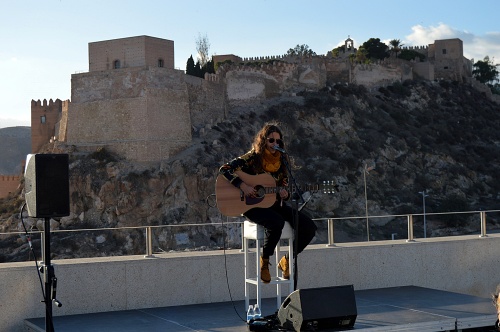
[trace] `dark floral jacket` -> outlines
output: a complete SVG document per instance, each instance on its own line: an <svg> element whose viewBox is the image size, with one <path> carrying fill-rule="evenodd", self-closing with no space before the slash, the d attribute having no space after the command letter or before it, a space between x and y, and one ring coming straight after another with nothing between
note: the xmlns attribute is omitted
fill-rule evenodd
<svg viewBox="0 0 500 332"><path fill-rule="evenodd" d="M259 174L266 173L270 174L276 181L276 186L284 187L288 185L288 178L285 166L282 164L278 170L278 171L271 173L265 172L260 165L258 158L258 156L253 149L242 156L236 158L225 164L220 167L219 172L221 174L236 187L239 187L242 182L243 182L234 171L241 171L251 175L255 175Z"/></svg>

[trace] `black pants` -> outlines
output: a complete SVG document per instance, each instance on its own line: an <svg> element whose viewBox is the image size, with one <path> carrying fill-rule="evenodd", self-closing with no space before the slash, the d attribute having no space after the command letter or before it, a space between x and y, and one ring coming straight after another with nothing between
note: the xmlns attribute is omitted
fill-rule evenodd
<svg viewBox="0 0 500 332"><path fill-rule="evenodd" d="M251 221L265 228L265 236L263 248L263 258L269 258L273 253L280 239L282 231L286 221L290 222L290 224L294 229L293 220L293 209L284 203L281 207L277 201L271 208L254 208L247 211L244 215ZM317 228L314 222L299 211L298 230L297 238L293 240L297 242L297 254L302 252L306 246L310 243L314 236Z"/></svg>

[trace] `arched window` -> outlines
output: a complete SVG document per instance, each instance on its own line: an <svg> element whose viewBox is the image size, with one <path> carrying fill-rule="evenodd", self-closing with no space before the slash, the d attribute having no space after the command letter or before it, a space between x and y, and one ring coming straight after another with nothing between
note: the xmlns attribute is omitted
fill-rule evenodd
<svg viewBox="0 0 500 332"><path fill-rule="evenodd" d="M162 59L158 59L158 67L162 68L163 66L164 68L164 60Z"/></svg>
<svg viewBox="0 0 500 332"><path fill-rule="evenodd" d="M119 69L121 67L120 62L120 60L115 60L113 64L113 68L115 69Z"/></svg>

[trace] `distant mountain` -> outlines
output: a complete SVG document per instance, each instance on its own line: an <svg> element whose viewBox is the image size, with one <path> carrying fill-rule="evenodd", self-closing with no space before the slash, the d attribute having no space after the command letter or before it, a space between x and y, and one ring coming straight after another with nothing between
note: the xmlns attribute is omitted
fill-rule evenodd
<svg viewBox="0 0 500 332"><path fill-rule="evenodd" d="M31 127L23 126L0 128L0 174L5 175L15 175L22 172L22 162L26 159L26 155L31 152Z"/></svg>

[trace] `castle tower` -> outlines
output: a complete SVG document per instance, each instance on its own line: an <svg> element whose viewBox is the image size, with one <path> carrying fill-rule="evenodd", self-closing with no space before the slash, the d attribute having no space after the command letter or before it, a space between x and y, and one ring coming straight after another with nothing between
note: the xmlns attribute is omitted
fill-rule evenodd
<svg viewBox="0 0 500 332"><path fill-rule="evenodd" d="M71 95L71 103L68 110L67 133L67 143L83 149L92 149L102 146L131 160L142 161L156 161L166 158L190 144L192 126L190 114L189 94L183 71L174 69L174 41L146 36L133 37L89 43L89 73L72 74Z"/></svg>
<svg viewBox="0 0 500 332"><path fill-rule="evenodd" d="M137 36L89 43L89 72L125 68L149 66L150 67L161 67L170 69L174 69L174 42L170 40L146 36Z"/></svg>
<svg viewBox="0 0 500 332"><path fill-rule="evenodd" d="M441 78L462 81L464 77L470 77L471 73L469 69L472 66L467 64L471 61L463 57L463 44L462 40L458 38L453 39L435 40L434 44L430 44L428 53L429 61L433 63L435 68L435 78Z"/></svg>
<svg viewBox="0 0 500 332"><path fill-rule="evenodd" d="M39 99L38 101L32 100L31 103L31 131L32 153L37 153L43 145L49 142L51 138L55 136L56 132L55 133L56 124L60 121L62 110L62 101L57 98L54 102L51 98L48 103L45 98L42 103Z"/></svg>

